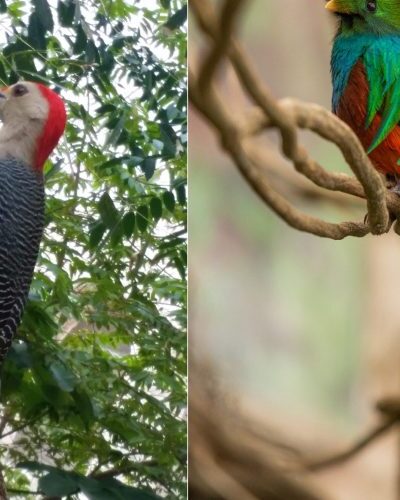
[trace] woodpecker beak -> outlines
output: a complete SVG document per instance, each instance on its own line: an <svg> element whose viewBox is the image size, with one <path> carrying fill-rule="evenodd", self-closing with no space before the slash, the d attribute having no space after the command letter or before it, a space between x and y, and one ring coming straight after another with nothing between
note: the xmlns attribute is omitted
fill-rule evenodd
<svg viewBox="0 0 400 500"><path fill-rule="evenodd" d="M326 3L325 8L328 10L334 13L345 14L350 14L352 11L350 7L349 6L349 0L330 0Z"/></svg>

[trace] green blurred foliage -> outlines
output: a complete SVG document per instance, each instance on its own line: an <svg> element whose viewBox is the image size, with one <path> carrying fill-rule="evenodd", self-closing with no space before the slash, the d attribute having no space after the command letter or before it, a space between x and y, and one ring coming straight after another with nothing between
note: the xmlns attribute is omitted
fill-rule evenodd
<svg viewBox="0 0 400 500"><path fill-rule="evenodd" d="M190 222L192 270L197 292L192 298L196 313L191 321L192 341L196 343L196 350L214 362L226 385L260 408L271 405L278 411L307 415L308 412L331 419L347 430L352 425L357 408L354 395L360 366L360 327L363 303L362 288L366 286L363 271L362 239L348 239L338 242L318 238L295 231L269 212L251 191L243 185L243 181L226 159L221 158L218 166L214 161L207 167L192 159L190 188L191 214ZM337 211L319 205L318 215L328 220L337 217ZM304 206L309 211L314 207Z"/></svg>
<svg viewBox="0 0 400 500"><path fill-rule="evenodd" d="M32 490L33 476L39 479L37 490L49 496L74 498L80 491L91 499L150 499L158 495L185 498L186 426L183 414L186 404L186 227L186 4L181 0L161 0L149 6L149 2L76 0L1 0L0 23L4 32L0 62L0 80L5 86L23 78L59 87L68 107L68 122L65 138L57 153L45 164L46 192L46 227L37 268L22 325L6 363L2 380L1 461L10 495L19 499L18 490Z"/></svg>

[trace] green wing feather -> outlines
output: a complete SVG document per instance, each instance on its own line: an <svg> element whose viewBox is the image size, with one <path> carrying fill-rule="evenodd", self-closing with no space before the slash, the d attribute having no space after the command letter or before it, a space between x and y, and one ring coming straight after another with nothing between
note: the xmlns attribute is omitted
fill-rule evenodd
<svg viewBox="0 0 400 500"><path fill-rule="evenodd" d="M382 120L380 126L368 150L368 153L372 152L390 133L400 120L400 58L398 48L389 43L388 39L383 36L379 43L375 43L366 50L363 57L369 84L368 109L367 108L366 129L370 126L377 113L381 114Z"/></svg>

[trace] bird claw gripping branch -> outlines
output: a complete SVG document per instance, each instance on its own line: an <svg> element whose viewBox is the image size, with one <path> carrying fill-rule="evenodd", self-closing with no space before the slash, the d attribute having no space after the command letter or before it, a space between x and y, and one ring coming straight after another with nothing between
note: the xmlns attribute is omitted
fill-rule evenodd
<svg viewBox="0 0 400 500"><path fill-rule="evenodd" d="M43 165L63 134L66 123L66 113L63 101L57 94L42 84L30 82L19 82L0 91L0 118L3 123L0 133L0 364L1 366L10 347L21 319L32 279L44 226L44 196Z"/></svg>

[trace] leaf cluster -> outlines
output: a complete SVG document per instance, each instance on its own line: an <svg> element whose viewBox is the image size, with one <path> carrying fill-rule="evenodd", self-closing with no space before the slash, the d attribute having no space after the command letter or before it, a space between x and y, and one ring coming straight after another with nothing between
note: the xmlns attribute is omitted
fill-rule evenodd
<svg viewBox="0 0 400 500"><path fill-rule="evenodd" d="M36 80L59 89L68 106L68 124L63 142L45 166L46 192L46 226L36 271L22 325L4 369L2 381L2 415L0 419L0 457L9 491L35 491L34 484L44 495L73 498L80 492L92 499L185 497L186 431L185 415L186 401L186 145L186 4L181 0L163 0L152 2L120 0L57 0L1 0L0 23L3 29L0 80L6 86L20 79Z"/></svg>

